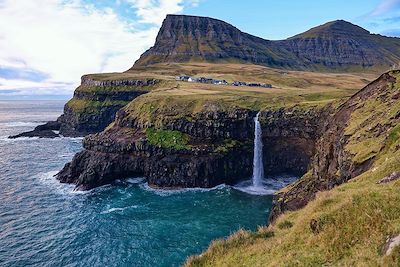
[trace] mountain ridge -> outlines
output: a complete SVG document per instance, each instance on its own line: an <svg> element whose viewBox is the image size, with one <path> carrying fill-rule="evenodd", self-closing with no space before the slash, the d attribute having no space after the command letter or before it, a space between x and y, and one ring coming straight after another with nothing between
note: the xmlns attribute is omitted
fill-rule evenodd
<svg viewBox="0 0 400 267"><path fill-rule="evenodd" d="M182 62L228 62L249 63L271 67L287 69L321 71L334 70L375 69L380 71L386 70L400 61L400 39L373 34L359 26L343 20L338 20L329 22L283 40L271 41L244 32L232 25L221 20L207 17L203 17L183 15L167 15L157 36L154 46L141 55L132 68L142 67L159 63Z"/></svg>

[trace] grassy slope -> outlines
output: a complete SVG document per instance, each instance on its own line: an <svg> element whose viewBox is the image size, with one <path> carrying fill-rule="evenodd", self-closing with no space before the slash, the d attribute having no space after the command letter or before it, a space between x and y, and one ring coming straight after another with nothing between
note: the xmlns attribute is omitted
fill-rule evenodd
<svg viewBox="0 0 400 267"><path fill-rule="evenodd" d="M227 239L213 242L208 250L199 256L188 259L187 266L319 266L323 265L348 266L400 266L400 249L398 248L389 256L383 255L383 247L388 236L399 235L400 229L400 180L385 184L377 184L376 182L400 168L400 130L397 116L400 112L400 101L389 97L400 92L400 82L390 87L378 99L370 99L366 102L357 104L358 108L352 115L350 122L346 129L346 133L350 136L349 142L346 148L356 162L363 162L370 157L375 156L377 160L369 171L332 190L318 193L316 199L308 204L304 209L284 214L271 226L260 228L256 233L240 231ZM382 133L376 134L376 129L382 127L386 130ZM400 75L396 78L400 81Z"/></svg>
<svg viewBox="0 0 400 267"><path fill-rule="evenodd" d="M278 70L255 65L225 64L190 63L186 64L159 64L127 72L131 75L143 74L147 76L164 77L165 81L163 85L140 97L131 102L125 109L130 115L145 122L162 123L163 119L173 119L179 117L189 117L193 114L208 109L217 110L227 110L237 108L245 108L257 110L261 109L294 106L322 106L334 100L348 97L375 77L375 74L354 74L320 73ZM230 82L238 80L252 82L272 83L273 89L211 85L175 81L175 76L183 74L192 75L198 77L203 76L224 79Z"/></svg>
<svg viewBox="0 0 400 267"><path fill-rule="evenodd" d="M120 107L127 105L130 101L115 100L108 98L104 101L98 101L86 99L79 99L74 97L66 104L71 108L77 113L80 114L84 113L91 114L98 113L104 108L115 106ZM76 90L76 92L80 92L92 94L108 94L129 92L133 91L142 92L149 92L156 89L170 86L171 81L163 80L161 82L156 84L157 85L139 87L131 86L109 86L105 87L101 86L84 86L80 85ZM136 79L147 79L149 78L142 75L136 74L114 73L106 73L102 74L94 74L88 75L94 80L104 81L111 80Z"/></svg>

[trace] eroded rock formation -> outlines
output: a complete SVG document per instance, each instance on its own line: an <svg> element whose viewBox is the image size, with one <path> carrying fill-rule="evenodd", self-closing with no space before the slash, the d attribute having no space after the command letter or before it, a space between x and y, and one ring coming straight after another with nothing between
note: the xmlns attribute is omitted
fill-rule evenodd
<svg viewBox="0 0 400 267"><path fill-rule="evenodd" d="M222 183L233 184L242 179L250 178L252 171L252 162L254 127L253 118L257 111L238 109L229 112L217 111L207 111L201 112L189 118L183 118L166 121L160 133L178 132L188 136L186 147L178 149L152 143L147 134L147 130L153 126L149 124L144 124L131 117L122 109L118 114L113 126L101 133L89 136L84 139L84 151L75 156L72 162L67 164L57 177L62 182L74 183L81 189L88 189L123 178L142 175L146 177L150 185L158 187L212 187ZM261 113L260 119L262 123L265 146L264 153L264 164L267 171L272 174L277 173L293 173L299 175L305 174L315 149L315 142L320 134L321 123L329 113L324 109L308 109L284 108Z"/></svg>

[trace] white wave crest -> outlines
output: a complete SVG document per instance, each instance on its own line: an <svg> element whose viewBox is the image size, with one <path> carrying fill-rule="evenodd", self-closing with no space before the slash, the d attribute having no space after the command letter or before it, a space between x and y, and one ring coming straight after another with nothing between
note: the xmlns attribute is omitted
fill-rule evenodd
<svg viewBox="0 0 400 267"><path fill-rule="evenodd" d="M44 185L49 187L57 193L64 195L70 195L74 193L75 185L60 183L55 177L55 175L59 172L57 171L48 171L50 172L45 172L39 173L35 176L38 180L38 181Z"/></svg>
<svg viewBox="0 0 400 267"><path fill-rule="evenodd" d="M101 214L107 214L115 212L121 212L127 209L135 209L139 207L136 205L133 206L131 206L120 208L110 208L106 210L101 212Z"/></svg>
<svg viewBox="0 0 400 267"><path fill-rule="evenodd" d="M224 184L223 184L210 188L192 188L172 189L162 189L154 188L148 185L148 183L143 183L139 185L141 189L151 192L160 196L169 196L175 194L179 194L191 192L207 192L216 190L220 190L225 189L230 187Z"/></svg>

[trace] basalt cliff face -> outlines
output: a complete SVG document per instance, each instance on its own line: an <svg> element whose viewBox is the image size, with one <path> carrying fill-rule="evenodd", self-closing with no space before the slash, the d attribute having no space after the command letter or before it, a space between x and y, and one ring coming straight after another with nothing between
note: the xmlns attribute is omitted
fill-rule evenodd
<svg viewBox="0 0 400 267"><path fill-rule="evenodd" d="M156 85L159 81L155 79L143 79L139 80L133 79L128 80L124 79L118 80L94 80L89 74L82 77L81 85L74 93L73 98L65 105L63 115L57 120L60 124L60 134L64 136L85 136L93 133L97 133L105 129L115 118L116 112L127 104L132 100L141 95L147 93L150 87Z"/></svg>
<svg viewBox="0 0 400 267"><path fill-rule="evenodd" d="M232 62L251 63L273 67L304 70L322 70L326 71L364 69L386 69L399 62L400 58L400 39L371 34L365 29L342 20L330 22L288 39L279 41L269 41L243 32L228 23L215 19L204 17L177 15L168 15L163 24L156 39L155 45L143 54L133 67L140 67L162 62L190 62L194 61L219 62Z"/></svg>
<svg viewBox="0 0 400 267"><path fill-rule="evenodd" d="M392 71L383 75L360 91L343 104L330 120L323 130L323 134L316 144L316 153L312 161L311 171L294 184L289 186L275 196L273 208L269 219L272 223L284 211L296 210L303 207L314 198L317 192L328 190L349 180L371 169L376 158L381 154L385 153L396 139L400 121L400 92L399 87L400 71Z"/></svg>
<svg viewBox="0 0 400 267"><path fill-rule="evenodd" d="M151 88L157 85L160 81L156 79L124 79L122 78L110 80L107 79L103 80L93 78L97 75L83 75L81 81L81 85L75 90L73 98L64 106L64 112L57 120L38 126L32 131L22 133L14 136L10 136L10 138L28 137L53 138L62 136L73 137L81 137L90 134L100 132L106 128L110 123L114 121L117 111L142 94L148 93Z"/></svg>
<svg viewBox="0 0 400 267"><path fill-rule="evenodd" d="M256 111L241 109L230 111L221 111L211 105L200 112L191 116L170 120L164 120L162 128L156 129L157 125L150 121L144 123L128 114L125 108L118 112L117 118L111 127L98 134L89 136L84 139L85 150L75 156L72 162L67 164L57 177L61 182L75 183L80 189L88 189L123 178L135 176L145 176L150 185L158 187L212 187L222 183L233 184L240 180L251 178L254 129L254 118ZM306 172L315 149L315 142L320 134L321 124L329 114L328 109L311 109L305 110L293 108L283 109L264 111L260 117L263 127L263 137L265 141L264 164L269 173L290 173L301 175Z"/></svg>

